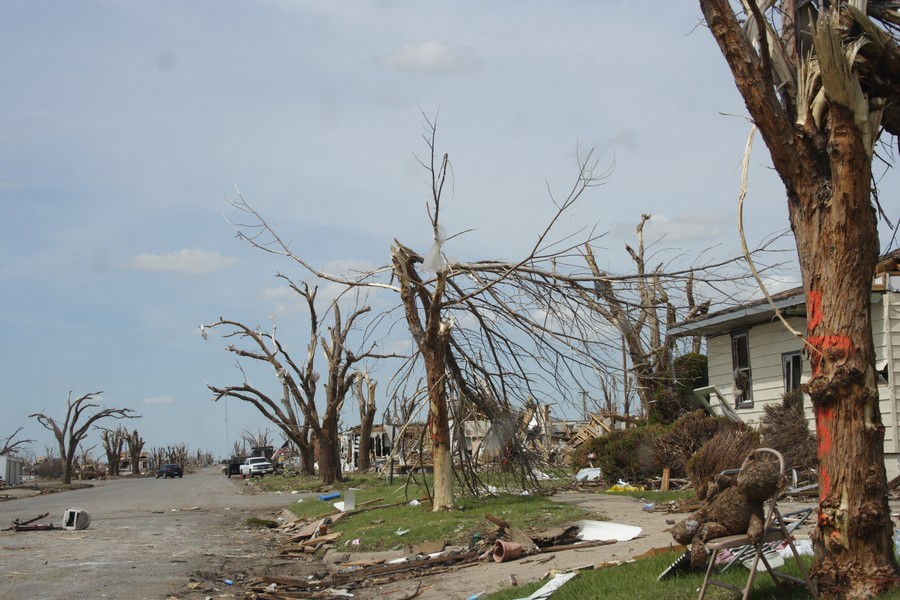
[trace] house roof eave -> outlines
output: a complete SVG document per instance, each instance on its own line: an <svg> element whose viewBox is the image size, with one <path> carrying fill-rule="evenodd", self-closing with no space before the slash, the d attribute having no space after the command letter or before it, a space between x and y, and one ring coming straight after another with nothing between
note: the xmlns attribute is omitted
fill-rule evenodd
<svg viewBox="0 0 900 600"><path fill-rule="evenodd" d="M676 337L700 335L708 337L729 331L746 327L756 324L771 321L775 314L775 310L767 300L763 299L752 303L714 313L701 318L679 323L669 328L668 333ZM802 290L792 290L773 299L773 305L782 311L791 308L805 305L805 296Z"/></svg>

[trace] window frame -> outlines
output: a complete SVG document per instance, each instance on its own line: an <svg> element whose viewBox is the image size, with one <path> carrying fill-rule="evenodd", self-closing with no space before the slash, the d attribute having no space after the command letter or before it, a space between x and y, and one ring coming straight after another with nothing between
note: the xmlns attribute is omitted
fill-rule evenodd
<svg viewBox="0 0 900 600"><path fill-rule="evenodd" d="M787 393L794 391L800 388L802 382L803 372L803 368L802 351L797 351L782 353L782 365L783 387L784 392ZM796 373L796 385L791 385L794 381L789 381L789 375L788 370L791 371L790 375L794 376L794 361L799 367ZM792 376L790 379L795 379Z"/></svg>
<svg viewBox="0 0 900 600"><path fill-rule="evenodd" d="M740 373L746 375L746 383L742 388L745 393L739 396L734 390L738 389L739 384L736 379L733 382L733 397L735 409L752 408L754 404L753 399L753 392L752 371L750 361L750 353L749 330L744 330L739 330L731 332L731 344L733 377ZM742 339L745 346L746 365L739 364L740 360L740 353L738 345Z"/></svg>

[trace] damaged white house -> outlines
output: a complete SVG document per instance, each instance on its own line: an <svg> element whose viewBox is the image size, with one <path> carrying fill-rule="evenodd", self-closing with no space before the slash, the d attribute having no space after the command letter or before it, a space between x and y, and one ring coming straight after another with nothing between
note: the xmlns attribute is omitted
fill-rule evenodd
<svg viewBox="0 0 900 600"><path fill-rule="evenodd" d="M810 377L810 365L801 340L791 333L775 316L775 312L768 301L761 299L746 304L715 312L694 320L678 324L669 331L676 336L702 335L706 338L709 376L709 387L697 391L698 395L708 396L711 408L717 414L735 417L749 424L757 423L763 414L763 407L770 403L780 403L785 392L796 389ZM895 379L900 369L900 272L893 261L886 261L887 269L876 276L873 282L870 306L879 386L880 408L885 429L884 449L886 470L889 479L900 473L900 409ZM805 333L807 313L803 290L798 288L771 296L775 305L795 330ZM805 397L804 408L811 431L815 429L811 403Z"/></svg>

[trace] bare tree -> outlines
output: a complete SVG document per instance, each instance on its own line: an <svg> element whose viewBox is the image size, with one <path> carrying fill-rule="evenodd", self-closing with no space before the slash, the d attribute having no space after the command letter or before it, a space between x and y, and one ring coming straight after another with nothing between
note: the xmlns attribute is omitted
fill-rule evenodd
<svg viewBox="0 0 900 600"><path fill-rule="evenodd" d="M199 449L195 451L195 455L194 459L197 466L201 467L210 465L214 463L214 458L212 453L209 450L203 451Z"/></svg>
<svg viewBox="0 0 900 600"><path fill-rule="evenodd" d="M245 444L247 446L251 448L262 448L273 445L273 433L267 428L263 429L258 429L255 434L246 428L242 433L241 437Z"/></svg>
<svg viewBox="0 0 900 600"><path fill-rule="evenodd" d="M338 426L341 409L357 375L354 365L365 359L388 358L396 355L377 353L374 341L356 352L347 346L359 320L371 310L368 306L356 308L345 321L338 302L329 306L334 321L323 336L315 302L317 290L304 283L296 284L284 275L279 274L297 294L303 298L309 312L310 335L304 363L296 362L281 343L274 322L271 333L251 328L242 323L222 319L205 327L212 329L223 327L229 330L225 337L236 337L247 343L248 347L231 344L227 349L238 356L269 364L282 387L282 398L274 398L246 380L240 385L223 387L209 385L216 401L224 397L232 397L248 402L283 432L286 437L310 456L311 445L307 432L311 433L316 447L320 478L324 484L342 480ZM317 384L321 376L313 367L320 342L327 366L327 373L324 384L325 402L321 415L316 402Z"/></svg>
<svg viewBox="0 0 900 600"><path fill-rule="evenodd" d="M454 458L450 419L457 425L456 439L462 440L462 421L475 418L491 424L490 436L501 453L493 458L520 485L539 486L535 473L542 456L523 446L521 417L515 413L534 399L550 396L554 404L580 405L578 391L591 389L600 377L607 377L620 364L621 336L593 306L597 303L595 287L598 282L643 280L657 295L662 273L616 276L586 271L584 251L600 237L591 230L555 237L561 218L589 188L602 184L609 173L599 173L590 154L579 162L578 179L563 201L556 202L550 218L522 259L514 262L491 260L468 262L446 257L444 247L452 238L445 235L441 221L442 197L449 171L449 158L436 153L435 142L436 127L430 122L424 137L430 151L430 160L421 162L431 177L431 197L427 209L435 244L424 256L396 239L391 250L391 264L358 275L338 276L318 270L292 251L266 220L242 199L232 205L252 218L249 223L232 224L239 236L263 251L288 257L319 278L355 289L362 287L394 291L399 297L403 318L413 338L416 351L395 376L396 387L387 393L397 398L428 399L428 433L422 460L433 460L436 487L432 495L433 511L454 507L454 480L476 493L484 490L476 468L481 457L468 454L460 443ZM684 308L655 298L646 310L664 306L665 315ZM690 270L664 274L672 281L688 281Z"/></svg>
<svg viewBox="0 0 900 600"><path fill-rule="evenodd" d="M127 431L120 426L114 430L106 428L101 428L101 441L107 458L108 472L108 476L118 476L120 472L121 455L125 442Z"/></svg>
<svg viewBox="0 0 900 600"><path fill-rule="evenodd" d="M248 453L246 443L243 439L239 440L235 440L232 444L232 455L236 457L242 456L246 456Z"/></svg>
<svg viewBox="0 0 900 600"><path fill-rule="evenodd" d="M30 439L15 440L16 436L24 429L21 426L9 436L0 441L0 455L15 454L20 447L34 442Z"/></svg>
<svg viewBox="0 0 900 600"><path fill-rule="evenodd" d="M150 448L148 452L150 463L152 467L158 469L163 464L167 463L168 456L166 448L154 446Z"/></svg>
<svg viewBox="0 0 900 600"><path fill-rule="evenodd" d="M36 418L41 425L53 433L57 441L61 458L64 466L63 473L63 483L67 484L71 483L73 471L73 465L79 445L85 438L91 426L102 419L111 418L117 419L130 418L140 418L132 409L108 408L97 410L88 415L84 413L93 409L99 409L100 405L91 401L97 396L101 396L102 392L89 393L73 400L71 391L69 392L65 419L61 424L52 418L43 413L30 414L30 418Z"/></svg>
<svg viewBox="0 0 900 600"><path fill-rule="evenodd" d="M659 386L668 384L674 338L666 333L679 317L686 320L705 314L709 307L709 301L696 305L693 291L694 279L691 271L684 281L687 301L686 311L679 315L675 304L662 280L665 275L662 263L650 272L646 264L644 237L644 225L651 218L651 214L643 214L636 230L638 239L637 250L626 244L626 250L634 262L636 270L635 277L627 283L633 287L634 299L630 298L617 289L613 280L599 268L590 245L585 245L585 259L594 277L594 298L585 298L589 305L618 330L622 336L623 350L630 360L630 372L635 380L635 387L645 413L651 405L655 391Z"/></svg>
<svg viewBox="0 0 900 600"><path fill-rule="evenodd" d="M790 223L795 236L808 312L806 339L813 373L807 387L816 417L820 490L813 573L824 597L864 598L899 584L900 572L893 551L883 452L884 430L879 407L869 301L872 278L879 251L877 223L878 197L873 188L873 159L882 130L893 137L900 134L900 56L897 3L883 0L816 2L793 0L744 0L744 10L737 14L728 0L699 0L705 20L726 61L754 123L768 147L774 167L785 185Z"/></svg>
<svg viewBox="0 0 900 600"><path fill-rule="evenodd" d="M140 459L145 443L144 439L140 435L137 429L135 429L129 434L125 431L125 440L128 445L128 450L130 459L132 475L136 476L140 474Z"/></svg>
<svg viewBox="0 0 900 600"><path fill-rule="evenodd" d="M78 455L76 458L74 466L78 474L79 481L87 476L89 477L94 476L98 473L96 466L96 461L93 455L93 451L96 445L85 448L83 445L78 447Z"/></svg>
<svg viewBox="0 0 900 600"><path fill-rule="evenodd" d="M356 388L360 421L360 432L357 469L363 472L368 471L371 466L370 455L372 442L371 435L377 408L376 403L376 392L377 382L370 379L369 373L364 371L356 378Z"/></svg>
<svg viewBox="0 0 900 600"><path fill-rule="evenodd" d="M166 463L178 464L184 469L188 466L189 450L187 443L181 443L179 444L169 445L164 449L163 453Z"/></svg>

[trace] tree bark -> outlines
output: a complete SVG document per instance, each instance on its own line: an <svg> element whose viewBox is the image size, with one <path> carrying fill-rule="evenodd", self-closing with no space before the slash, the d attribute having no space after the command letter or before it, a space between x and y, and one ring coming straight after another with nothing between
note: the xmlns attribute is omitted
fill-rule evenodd
<svg viewBox="0 0 900 600"><path fill-rule="evenodd" d="M104 429L101 434L101 439L107 458L108 467L107 472L108 476L118 476L120 473L120 464L121 454L124 443L124 434L123 429L119 428L115 430Z"/></svg>
<svg viewBox="0 0 900 600"><path fill-rule="evenodd" d="M361 473L369 470L371 466L370 456L372 443L371 436L376 410L376 400L375 393L377 383L371 380L366 372L357 381L357 392L360 415L360 432L357 468Z"/></svg>
<svg viewBox="0 0 900 600"><path fill-rule="evenodd" d="M433 511L449 510L454 507L453 476L448 407L446 394L445 355L449 338L439 338L423 355L426 368L429 397L429 411L428 424L432 447L434 479Z"/></svg>
<svg viewBox="0 0 900 600"><path fill-rule="evenodd" d="M814 172L806 173L796 186L801 192L789 203L792 226L796 237L807 302L807 341L811 346L812 377L806 386L814 407L818 445L819 477L819 515L816 533L816 561L813 571L822 592L831 597L868 597L897 584L898 568L894 558L883 451L884 434L875 375L875 360L870 311L870 289L879 250L876 220L870 199L871 162L864 152L851 116L831 107L832 133L829 146L830 172L828 196L821 195L823 179Z"/></svg>
<svg viewBox="0 0 900 600"><path fill-rule="evenodd" d="M403 246L399 244L391 250L394 271L400 283L400 294L409 328L422 356L426 371L427 390L429 402L428 431L431 439L434 476L433 511L450 510L454 508L453 467L450 443L449 414L447 403L447 362L446 357L450 339L451 325L441 319L441 306L446 284L446 272L437 273L433 291L429 292L424 286L415 269L415 261L422 259ZM420 301L425 318L423 325L419 310Z"/></svg>
<svg viewBox="0 0 900 600"><path fill-rule="evenodd" d="M126 436L129 447L129 454L131 462L131 471L133 476L136 476L140 474L140 456L144 446L145 442L136 429L131 434Z"/></svg>
<svg viewBox="0 0 900 600"><path fill-rule="evenodd" d="M338 482L343 481L339 448L339 440L337 428L337 420L327 415L323 420L321 431L318 437L319 445L318 452L319 464L319 473L322 483L328 485Z"/></svg>
<svg viewBox="0 0 900 600"><path fill-rule="evenodd" d="M302 429L302 439L305 441L301 444L298 444L298 449L300 454L303 473L309 475L315 475L315 449L313 444L309 439L309 427L305 425ZM295 437L295 444L297 440Z"/></svg>

